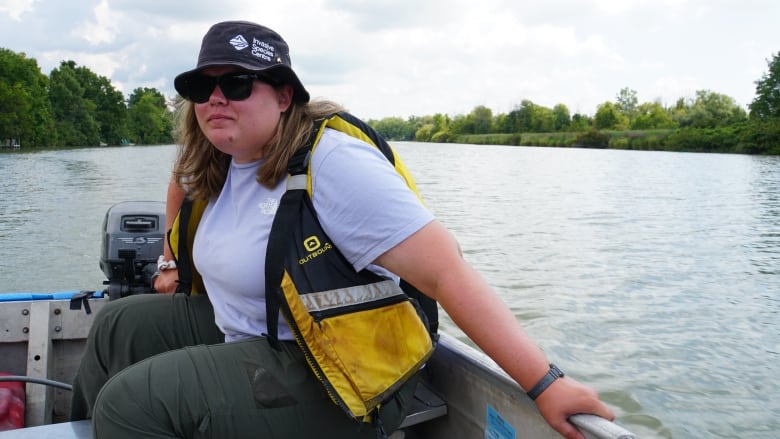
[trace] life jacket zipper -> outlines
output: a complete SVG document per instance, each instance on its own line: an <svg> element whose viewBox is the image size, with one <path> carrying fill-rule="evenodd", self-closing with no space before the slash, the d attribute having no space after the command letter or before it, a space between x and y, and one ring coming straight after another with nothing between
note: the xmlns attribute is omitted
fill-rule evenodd
<svg viewBox="0 0 780 439"><path fill-rule="evenodd" d="M316 378L322 383L328 395L335 404L347 413L350 417L355 418L353 414L342 398L340 398L337 392L331 383L326 379L324 374L304 340L300 330L286 305L285 301L283 307L285 313L285 317L297 343L304 354L304 358L314 373Z"/></svg>

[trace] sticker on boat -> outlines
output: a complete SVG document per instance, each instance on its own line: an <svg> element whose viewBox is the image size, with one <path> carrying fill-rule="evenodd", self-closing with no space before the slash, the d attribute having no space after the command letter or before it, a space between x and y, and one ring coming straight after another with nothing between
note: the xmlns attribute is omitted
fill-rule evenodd
<svg viewBox="0 0 780 439"><path fill-rule="evenodd" d="M503 418L498 411L489 405L487 407L487 418L485 434L485 439L516 439L516 432L512 425Z"/></svg>

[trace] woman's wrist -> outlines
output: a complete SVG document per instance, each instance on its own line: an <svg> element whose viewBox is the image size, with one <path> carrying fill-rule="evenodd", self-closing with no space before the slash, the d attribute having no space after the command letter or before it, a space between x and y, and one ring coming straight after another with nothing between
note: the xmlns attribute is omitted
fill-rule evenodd
<svg viewBox="0 0 780 439"><path fill-rule="evenodd" d="M158 272L175 269L177 268L176 263L173 259L166 259L165 255L159 255L157 262L157 268Z"/></svg>
<svg viewBox="0 0 780 439"><path fill-rule="evenodd" d="M532 400L536 400L536 398L542 394L553 382L559 378L564 377L564 373L555 365L550 363L548 372L526 393Z"/></svg>

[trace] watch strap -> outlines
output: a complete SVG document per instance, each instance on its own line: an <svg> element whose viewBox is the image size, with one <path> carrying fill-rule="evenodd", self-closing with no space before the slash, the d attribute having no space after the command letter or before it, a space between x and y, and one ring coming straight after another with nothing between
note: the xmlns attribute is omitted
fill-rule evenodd
<svg viewBox="0 0 780 439"><path fill-rule="evenodd" d="M526 393L533 401L546 390L555 380L564 376L564 374L555 364L550 364L550 368L546 374Z"/></svg>

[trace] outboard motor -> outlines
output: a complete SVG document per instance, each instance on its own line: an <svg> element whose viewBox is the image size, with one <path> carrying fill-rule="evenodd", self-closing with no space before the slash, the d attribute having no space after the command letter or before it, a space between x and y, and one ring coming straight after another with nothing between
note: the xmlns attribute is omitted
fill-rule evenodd
<svg viewBox="0 0 780 439"><path fill-rule="evenodd" d="M115 204L107 211L103 225L103 234L100 267L108 279L104 284L108 285L107 292L111 300L130 295L152 293L152 277L157 270L157 257L162 254L165 234L165 202L129 201Z"/></svg>

